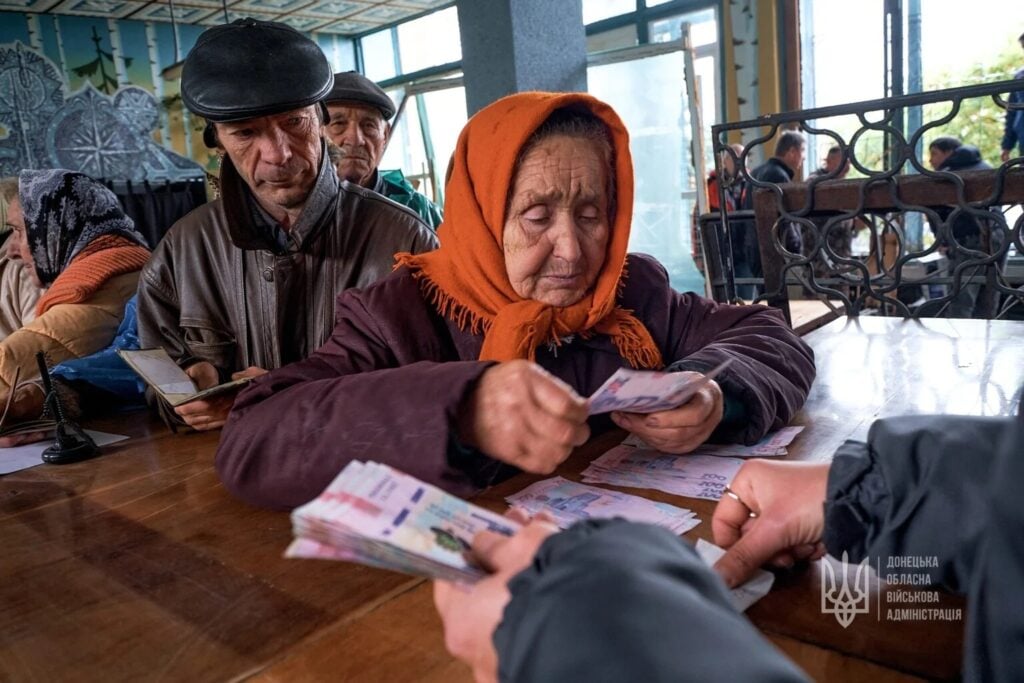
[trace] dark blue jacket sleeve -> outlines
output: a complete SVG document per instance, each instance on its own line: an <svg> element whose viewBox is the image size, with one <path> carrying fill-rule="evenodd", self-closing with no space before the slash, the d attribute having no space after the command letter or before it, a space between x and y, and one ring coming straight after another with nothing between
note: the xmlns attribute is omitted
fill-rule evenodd
<svg viewBox="0 0 1024 683"><path fill-rule="evenodd" d="M830 472L826 505L825 541L830 553L838 558L845 550L856 563L868 556L886 566L889 558L935 558L937 566L914 571L928 571L932 582L960 592L965 590L979 540L987 524L984 508L996 452L1012 423L1012 418L987 418L956 416L912 416L877 420L871 427L867 443L848 441L836 452Z"/></svg>
<svg viewBox="0 0 1024 683"><path fill-rule="evenodd" d="M583 522L549 538L539 550L532 565L510 581L511 599L493 638L499 658L499 680L521 683L548 681L646 681L804 681L804 675L759 634L745 618L731 607L725 586L684 541L661 528L619 520Z"/></svg>
<svg viewBox="0 0 1024 683"><path fill-rule="evenodd" d="M1020 418L912 417L878 420L870 431L868 443L847 442L836 455L830 473L826 505L825 542L832 555L848 551L855 562L869 556L885 566L889 557L936 558L935 568L913 568L914 573L930 572L932 582L968 595L965 680L1024 680L1024 613L1020 608L1024 584L1024 508L1020 503L1024 469L1024 413Z"/></svg>

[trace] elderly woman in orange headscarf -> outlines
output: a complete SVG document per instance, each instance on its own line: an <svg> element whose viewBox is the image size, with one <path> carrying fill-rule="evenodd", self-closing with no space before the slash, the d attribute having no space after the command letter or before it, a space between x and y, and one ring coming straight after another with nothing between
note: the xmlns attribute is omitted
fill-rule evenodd
<svg viewBox="0 0 1024 683"><path fill-rule="evenodd" d="M548 474L596 430L611 428L608 418L588 418L585 399L620 367L701 374L731 358L729 367L681 408L644 415L613 412L614 423L664 451L683 454L712 438L750 443L788 422L804 401L814 375L812 351L787 327L780 313L761 306L726 306L671 289L665 269L649 256L626 255L632 215L633 173L626 129L611 107L585 94L522 93L501 99L473 116L460 135L447 188L445 220L439 230L440 249L420 255L399 254L397 271L377 284L339 296L333 337L310 358L260 377L238 397L223 433L216 464L224 484L239 497L261 506L290 509L316 496L351 459L381 461L463 496L519 470Z"/></svg>

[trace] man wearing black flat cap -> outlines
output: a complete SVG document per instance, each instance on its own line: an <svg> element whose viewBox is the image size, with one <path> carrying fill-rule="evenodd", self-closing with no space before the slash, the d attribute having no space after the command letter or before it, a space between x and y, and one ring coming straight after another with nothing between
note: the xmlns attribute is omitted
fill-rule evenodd
<svg viewBox="0 0 1024 683"><path fill-rule="evenodd" d="M395 114L395 105L386 93L372 81L357 72L334 73L334 86L324 100L330 117L324 129L325 134L338 149L336 165L339 178L372 190L410 208L434 229L441 224L441 212L427 197L416 191L399 170L380 172L378 168L391 132L390 120Z"/></svg>
<svg viewBox="0 0 1024 683"><path fill-rule="evenodd" d="M220 172L221 198L198 208L177 222L158 246L140 278L138 305L139 333L144 347L163 346L202 389L239 375L253 376L304 358L326 341L333 327L335 298L346 288L367 286L391 272L396 251L422 252L436 247L436 236L415 213L355 184L341 184L328 159L321 129L326 118L322 101L334 85L331 69L319 46L293 29L280 23L243 19L204 31L183 64L181 92L185 106L208 121L203 140L224 152ZM235 397L231 395L178 406L177 414L196 430L222 427Z"/></svg>

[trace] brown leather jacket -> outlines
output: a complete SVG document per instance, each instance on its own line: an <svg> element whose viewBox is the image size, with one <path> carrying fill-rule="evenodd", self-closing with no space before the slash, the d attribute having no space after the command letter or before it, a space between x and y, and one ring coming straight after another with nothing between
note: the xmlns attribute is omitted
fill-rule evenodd
<svg viewBox="0 0 1024 683"><path fill-rule="evenodd" d="M228 159L224 160L221 176L223 198L198 208L177 222L157 246L139 281L138 312L140 338L144 347L163 346L183 368L204 359L216 366L222 378L251 365L271 369L305 358L326 341L333 329L335 300L342 291L371 284L391 272L396 251L423 252L437 247L436 237L414 212L363 188L348 183L340 184L324 153L317 181L297 222L286 235L275 230Z"/></svg>

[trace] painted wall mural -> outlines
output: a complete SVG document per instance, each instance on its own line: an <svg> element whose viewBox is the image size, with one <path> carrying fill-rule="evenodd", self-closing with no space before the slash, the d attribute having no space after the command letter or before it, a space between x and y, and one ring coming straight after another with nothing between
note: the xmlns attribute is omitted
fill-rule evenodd
<svg viewBox="0 0 1024 683"><path fill-rule="evenodd" d="M98 71L102 92L89 81L74 95L64 96L64 84L52 62L17 41L12 46L0 46L0 123L8 134L0 143L0 176L13 175L26 168L68 168L100 179L173 180L202 175L203 166L155 143L152 136L160 120L157 98L138 86L117 87L100 65L88 64L81 69Z"/></svg>
<svg viewBox="0 0 1024 683"><path fill-rule="evenodd" d="M167 69L185 57L206 26L178 25L176 30L168 23L0 11L0 176L12 175L25 168L61 167L77 170L101 179L175 180L216 170L216 155L202 143L203 119L191 115L182 105L176 69ZM351 68L349 42L339 35L316 33L312 35L338 70Z"/></svg>

